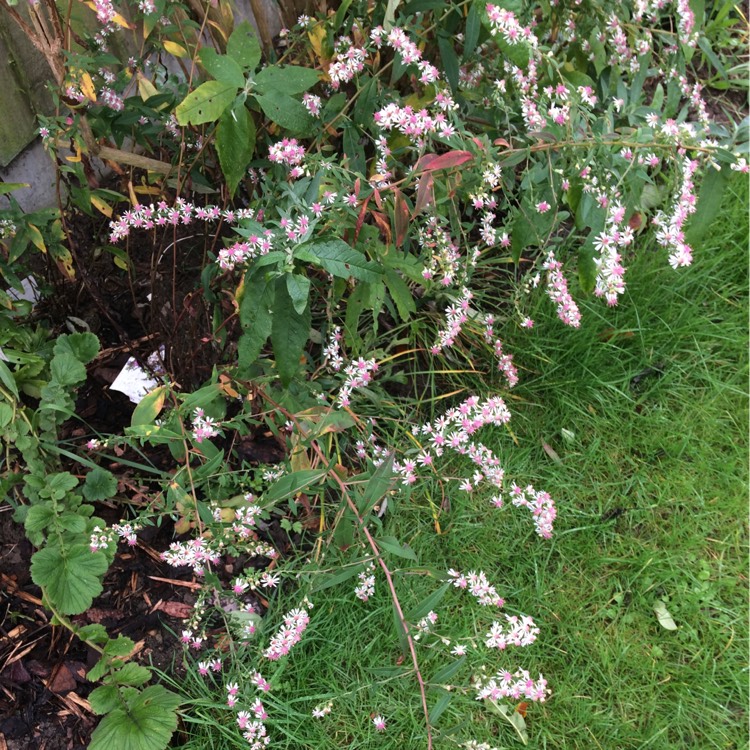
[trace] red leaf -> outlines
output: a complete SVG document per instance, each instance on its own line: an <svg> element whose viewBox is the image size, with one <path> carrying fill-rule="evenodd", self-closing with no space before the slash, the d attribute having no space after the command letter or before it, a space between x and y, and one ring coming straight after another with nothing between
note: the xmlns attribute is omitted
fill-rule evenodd
<svg viewBox="0 0 750 750"><path fill-rule="evenodd" d="M426 155L421 158L417 166L418 170L428 172L455 167L470 161L474 158L471 152L458 150L454 150L438 156L431 154Z"/></svg>
<svg viewBox="0 0 750 750"><path fill-rule="evenodd" d="M396 237L395 243L396 247L401 247L409 227L410 218L408 206L402 193L398 190L394 188L395 208L395 212L394 221Z"/></svg>
<svg viewBox="0 0 750 750"><path fill-rule="evenodd" d="M432 173L428 172L420 177L416 203L413 216L415 216L430 204L434 205L434 199L433 186L434 182Z"/></svg>

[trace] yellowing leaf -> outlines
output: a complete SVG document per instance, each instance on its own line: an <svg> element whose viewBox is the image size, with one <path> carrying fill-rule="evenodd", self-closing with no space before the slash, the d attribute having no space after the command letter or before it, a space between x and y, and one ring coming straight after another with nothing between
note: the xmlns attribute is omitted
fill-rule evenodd
<svg viewBox="0 0 750 750"><path fill-rule="evenodd" d="M93 103L97 100L95 88L93 81L88 72L81 72L79 84L83 95Z"/></svg>
<svg viewBox="0 0 750 750"><path fill-rule="evenodd" d="M90 199L92 205L103 214L109 218L111 218L113 212L112 207L103 200L96 196L92 195Z"/></svg>
<svg viewBox="0 0 750 750"><path fill-rule="evenodd" d="M139 205L139 202L137 198L131 181L128 181L128 190L129 196L131 203L134 207Z"/></svg>
<svg viewBox="0 0 750 750"><path fill-rule="evenodd" d="M150 80L139 74L138 79L138 88L139 94L144 102L153 96L157 95L159 92Z"/></svg>
<svg viewBox="0 0 750 750"><path fill-rule="evenodd" d="M180 45L174 42L168 40L163 42L164 49L168 52L176 57L188 57L188 53L186 49Z"/></svg>
<svg viewBox="0 0 750 750"><path fill-rule="evenodd" d="M213 28L220 34L226 44L228 37L225 31L220 24L214 21L210 20L209 19L208 24Z"/></svg>
<svg viewBox="0 0 750 750"><path fill-rule="evenodd" d="M124 28L128 29L132 28L130 24L124 17L119 14L115 13L112 20L116 24Z"/></svg>
<svg viewBox="0 0 750 750"><path fill-rule="evenodd" d="M27 228L32 242L37 249L46 254L47 249L42 235L39 229L35 226L31 224L27 224Z"/></svg>
<svg viewBox="0 0 750 750"><path fill-rule="evenodd" d="M308 32L308 38L315 53L321 60L325 59L323 51L323 42L327 35L323 24L317 25Z"/></svg>
<svg viewBox="0 0 750 750"><path fill-rule="evenodd" d="M112 18L112 22L126 29L131 29L132 27L130 23L121 15L116 12ZM86 2L87 7L96 12L97 10L94 2Z"/></svg>
<svg viewBox="0 0 750 750"><path fill-rule="evenodd" d="M81 150L79 146L76 146L76 151L75 155L70 155L66 156L66 160L70 161L71 162L80 162L81 160Z"/></svg>

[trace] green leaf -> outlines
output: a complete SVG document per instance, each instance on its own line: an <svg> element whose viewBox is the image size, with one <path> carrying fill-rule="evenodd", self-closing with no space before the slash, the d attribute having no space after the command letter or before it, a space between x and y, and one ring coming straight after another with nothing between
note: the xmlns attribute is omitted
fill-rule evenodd
<svg viewBox="0 0 750 750"><path fill-rule="evenodd" d="M297 66L283 66L273 65L265 68L258 73L254 80L256 89L262 94L266 94L275 91L288 95L293 95L307 91L319 81L318 73L314 69Z"/></svg>
<svg viewBox="0 0 750 750"><path fill-rule="evenodd" d="M135 642L126 636L118 635L117 639L112 639L108 641L103 652L108 656L113 657L124 657L129 656L135 646Z"/></svg>
<svg viewBox="0 0 750 750"><path fill-rule="evenodd" d="M31 573L34 583L44 588L53 605L66 615L80 614L90 607L93 599L101 593L102 589L101 579L108 567L106 558L102 552L92 552L86 544L76 544L67 548L59 546L48 546L33 555L31 563Z"/></svg>
<svg viewBox="0 0 750 750"><path fill-rule="evenodd" d="M417 557L413 550L407 545L403 545L394 537L388 536L376 540L377 545L383 550L389 553L399 557L417 562Z"/></svg>
<svg viewBox="0 0 750 750"><path fill-rule="evenodd" d="M289 273L285 275L287 292L292 300L295 311L299 314L303 313L308 303L310 284L310 280L301 274Z"/></svg>
<svg viewBox="0 0 750 750"><path fill-rule="evenodd" d="M439 669L433 676L430 681L432 684L444 684L457 674L464 665L466 661L466 657L464 656L453 662L452 662Z"/></svg>
<svg viewBox="0 0 750 750"><path fill-rule="evenodd" d="M197 125L218 120L222 113L234 100L237 92L237 87L220 81L210 81L201 85L192 92L176 107L175 112L178 122L182 126L190 124Z"/></svg>
<svg viewBox="0 0 750 750"><path fill-rule="evenodd" d="M306 135L310 132L315 122L301 102L282 92L273 89L264 94L255 94L255 98L263 111L270 120L296 134Z"/></svg>
<svg viewBox="0 0 750 750"><path fill-rule="evenodd" d="M220 118L217 129L216 146L222 171L226 180L230 195L233 196L240 181L245 176L248 165L252 159L255 150L256 134L255 124L243 102L236 101L235 106L224 111Z"/></svg>
<svg viewBox="0 0 750 750"><path fill-rule="evenodd" d="M453 92L457 91L459 79L459 60L455 48L453 39L442 34L438 34L437 40L443 69L447 80Z"/></svg>
<svg viewBox="0 0 750 750"><path fill-rule="evenodd" d="M352 578L365 569L365 563L348 566L334 574L323 576L322 582L313 586L311 591L314 593L337 585Z"/></svg>
<svg viewBox="0 0 750 750"><path fill-rule="evenodd" d="M467 16L462 58L464 62L467 61L474 51L478 41L481 28L481 14L480 7L478 2L473 2L470 8Z"/></svg>
<svg viewBox="0 0 750 750"><path fill-rule="evenodd" d="M203 47L199 53L201 63L208 73L215 79L220 82L239 90L245 86L245 78L240 64L230 57L226 55L220 55L213 48L207 47Z"/></svg>
<svg viewBox="0 0 750 750"><path fill-rule="evenodd" d="M59 500L63 498L67 492L78 486L78 479L68 472L58 472L53 474L49 474L44 481L44 487L40 491L40 496Z"/></svg>
<svg viewBox="0 0 750 750"><path fill-rule="evenodd" d="M110 498L116 493L117 487L117 480L111 472L98 466L86 475L85 481L82 489L84 497L91 502L98 501Z"/></svg>
<svg viewBox="0 0 750 750"><path fill-rule="evenodd" d="M14 183L0 182L0 195L5 195L13 191L21 189L30 187L30 185L26 183ZM15 5L15 3L8 3L11 5Z"/></svg>
<svg viewBox="0 0 750 750"><path fill-rule="evenodd" d="M277 370L283 385L287 386L298 371L300 366L300 360L309 337L311 317L310 306L306 305L302 313L298 313L287 289L285 277L279 277L276 282L274 313L272 319L271 339Z"/></svg>
<svg viewBox="0 0 750 750"><path fill-rule="evenodd" d="M338 32L342 25L347 12L353 0L342 0L337 10L333 20L332 28L334 33Z"/></svg>
<svg viewBox="0 0 750 750"><path fill-rule="evenodd" d="M266 341L271 334L275 293L275 285L273 279L267 279L266 274L262 268L253 268L245 274L244 290L240 303L240 319L243 331L240 337L238 347L238 362L240 374L246 373L248 368L257 360Z"/></svg>
<svg viewBox="0 0 750 750"><path fill-rule="evenodd" d="M496 700L488 699L487 703L493 707L505 720L509 722L516 732L520 740L523 745L528 745L528 735L526 729L526 724L523 716L512 708L504 704L499 704Z"/></svg>
<svg viewBox="0 0 750 750"><path fill-rule="evenodd" d="M159 685L153 685L132 696L127 702L127 708L115 708L104 717L92 734L88 750L165 750L177 725L176 709L180 703L180 697Z"/></svg>
<svg viewBox="0 0 750 750"><path fill-rule="evenodd" d="M427 614L429 611L434 610L437 605L442 599L450 587L452 582L448 581L435 591L430 594L417 604L410 611L406 613L406 619L410 622L416 622Z"/></svg>
<svg viewBox="0 0 750 750"><path fill-rule="evenodd" d="M434 725L447 708L451 701L454 694L443 689L433 691L439 694L438 701L429 710L428 716L430 724Z"/></svg>
<svg viewBox="0 0 750 750"><path fill-rule="evenodd" d="M96 714L101 715L109 712L120 705L120 698L119 689L114 685L103 685L92 691L88 698L92 711Z"/></svg>
<svg viewBox="0 0 750 750"><path fill-rule="evenodd" d="M84 516L69 512L70 513L64 513L57 518L57 525L62 528L74 534L83 534L86 529L86 519Z"/></svg>
<svg viewBox="0 0 750 750"><path fill-rule="evenodd" d="M71 354L59 354L52 359L51 366L51 370L52 378L58 382L61 386L73 386L83 382L86 378L86 368L76 357Z"/></svg>
<svg viewBox="0 0 750 750"><path fill-rule="evenodd" d="M261 49L257 37L253 28L249 21L244 20L236 26L229 39L227 45L227 54L244 68L252 70L256 68L261 58Z"/></svg>
<svg viewBox="0 0 750 750"><path fill-rule="evenodd" d="M45 503L39 503L28 508L24 524L25 529L29 533L33 533L40 532L51 525L56 514L51 506Z"/></svg>
<svg viewBox="0 0 750 750"><path fill-rule="evenodd" d="M395 304L400 318L405 322L409 319L412 314L416 312L416 305L411 290L398 273L390 268L385 269L385 283L389 293Z"/></svg>
<svg viewBox="0 0 750 750"><path fill-rule="evenodd" d="M702 240L716 217L723 203L723 195L727 182L727 169L717 170L710 167L704 177L700 189L696 208L696 212L691 220L686 233L687 244L694 245Z"/></svg>
<svg viewBox="0 0 750 750"><path fill-rule="evenodd" d="M326 471L322 469L306 469L284 475L271 485L263 494L261 499L264 507L268 508L284 498L292 497L318 483L326 476Z"/></svg>
<svg viewBox="0 0 750 750"><path fill-rule="evenodd" d="M151 677L151 670L145 666L141 666L133 662L128 662L112 674L107 680L120 685L139 686L149 681Z"/></svg>
<svg viewBox="0 0 750 750"><path fill-rule="evenodd" d="M381 272L377 264L369 260L361 253L341 239L336 239L301 245L296 249L294 254L296 258L316 264L335 276L347 279L351 277L362 281L375 282L381 279Z"/></svg>
<svg viewBox="0 0 750 750"><path fill-rule="evenodd" d="M105 627L98 623L94 623L76 629L75 633L79 639L92 642L101 645L106 644L109 639L109 637Z"/></svg>
<svg viewBox="0 0 750 750"><path fill-rule="evenodd" d="M88 332L80 332L61 336L56 340L53 351L54 355L71 354L82 363L86 364L93 360L99 351L100 344L96 335Z"/></svg>
<svg viewBox="0 0 750 750"><path fill-rule="evenodd" d="M0 360L0 380L16 399L17 401L19 398L19 394L16 382L10 370L4 361Z"/></svg>
<svg viewBox="0 0 750 750"><path fill-rule="evenodd" d="M514 263L518 264L524 249L538 240L533 226L523 213L519 213L515 220L511 234L511 253Z"/></svg>
<svg viewBox="0 0 750 750"><path fill-rule="evenodd" d="M357 501L358 509L363 517L367 515L375 504L392 488L395 478L393 470L394 455L391 452L387 457L375 470L365 486L362 496Z"/></svg>
<svg viewBox="0 0 750 750"><path fill-rule="evenodd" d="M162 385L156 388L148 394L139 402L134 411L131 418L131 426L149 425L153 423L163 408L167 392L167 386Z"/></svg>
<svg viewBox="0 0 750 750"><path fill-rule="evenodd" d="M391 600L391 608L393 616L394 625L398 638L400 647L402 654L407 655L409 652L409 643L402 619L396 606L395 601Z"/></svg>

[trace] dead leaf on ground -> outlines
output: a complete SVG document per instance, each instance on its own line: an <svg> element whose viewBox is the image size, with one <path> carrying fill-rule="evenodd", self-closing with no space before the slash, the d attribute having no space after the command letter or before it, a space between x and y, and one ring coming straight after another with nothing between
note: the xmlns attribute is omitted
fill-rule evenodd
<svg viewBox="0 0 750 750"><path fill-rule="evenodd" d="M62 663L54 670L47 684L48 689L53 693L62 694L68 693L75 690L77 685L74 675L65 663Z"/></svg>
<svg viewBox="0 0 750 750"><path fill-rule="evenodd" d="M192 615L194 609L192 605L177 601L161 601L156 604L152 610L152 612L160 611L165 613L167 616L179 619L187 619Z"/></svg>

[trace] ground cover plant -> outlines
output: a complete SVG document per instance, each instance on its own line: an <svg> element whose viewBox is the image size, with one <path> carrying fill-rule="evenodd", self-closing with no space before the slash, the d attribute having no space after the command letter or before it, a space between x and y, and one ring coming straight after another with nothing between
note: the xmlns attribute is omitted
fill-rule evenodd
<svg viewBox="0 0 750 750"><path fill-rule="evenodd" d="M742 91L742 61L726 41L741 38L731 4L345 3L298 17L277 40L235 20L229 4L73 4L65 15L51 2L7 11L50 64L58 110L39 130L60 172L58 209L23 215L5 184L0 428L5 442L2 482L7 502L36 551L29 562L33 582L54 624L88 648L86 711L100 715L90 748L407 745L408 747L503 747L514 740L540 746L671 746L689 741L737 745L743 693L732 643L745 637L730 551L742 549L739 535L720 528L736 510L741 450L727 442L728 429L742 425L742 243L737 235L717 254L706 237L725 199L741 217L748 133L742 98L707 102L701 80ZM106 573L146 550L160 566L157 582L186 587L191 597L161 610L178 620L172 647L179 653L157 678L139 654L143 644L101 618ZM121 409L106 386L126 359L145 386ZM569 650L554 638L555 622L588 621L593 642ZM710 542L726 555L727 574L697 540L698 531L716 523ZM680 689L713 668L705 697ZM109 164L110 179L94 171L95 158ZM557 730L551 695L565 707ZM584 595L571 595L572 566ZM560 625L558 637L582 643Z"/></svg>

